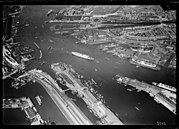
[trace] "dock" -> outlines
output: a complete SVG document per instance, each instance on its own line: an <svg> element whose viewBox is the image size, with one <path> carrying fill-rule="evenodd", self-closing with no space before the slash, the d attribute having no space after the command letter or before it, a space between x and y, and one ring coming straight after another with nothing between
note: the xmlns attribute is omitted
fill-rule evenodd
<svg viewBox="0 0 179 129"><path fill-rule="evenodd" d="M176 115L176 98L174 98L176 95L176 93L171 91L168 91L168 95L164 94L165 89L158 87L154 85L148 84L144 82L139 81L135 79L127 78L129 77L124 77L120 75L116 75L115 77L118 83L123 84L125 85L123 86L131 85L129 86L135 87L138 91L142 91L146 92L152 97L153 97L156 102L160 103L164 106L174 114Z"/></svg>
<svg viewBox="0 0 179 129"><path fill-rule="evenodd" d="M113 112L105 106L102 102L97 100L94 96L89 90L89 89L82 84L80 80L75 77L71 71L72 68L71 68L64 63L60 62L61 63L55 63L51 65L51 69L53 70L56 75L57 79L62 80L64 80L66 86L71 90L78 93L78 97L82 98L82 99L92 111L94 115L100 119L103 123L103 124L110 125L123 125L123 122L116 116L115 116Z"/></svg>
<svg viewBox="0 0 179 129"><path fill-rule="evenodd" d="M39 113L38 114L37 110L33 104L30 98L24 97L20 98L13 98L3 99L3 108L21 108L25 113L27 118L30 120L32 126L33 125L41 125L45 124L45 122L41 117Z"/></svg>

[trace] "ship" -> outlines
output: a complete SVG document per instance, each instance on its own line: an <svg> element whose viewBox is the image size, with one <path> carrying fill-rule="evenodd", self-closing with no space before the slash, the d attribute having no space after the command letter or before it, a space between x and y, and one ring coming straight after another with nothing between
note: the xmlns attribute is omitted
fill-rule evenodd
<svg viewBox="0 0 179 129"><path fill-rule="evenodd" d="M152 84L161 88L171 91L176 92L176 88L165 84L160 83L152 82Z"/></svg>
<svg viewBox="0 0 179 129"><path fill-rule="evenodd" d="M127 89L128 91L132 91L132 89Z"/></svg>
<svg viewBox="0 0 179 129"><path fill-rule="evenodd" d="M72 52L71 51L72 55L80 57L86 59L90 60L94 60L95 59L87 55L76 52Z"/></svg>
<svg viewBox="0 0 179 129"><path fill-rule="evenodd" d="M35 97L39 105L41 105L42 102L40 97L38 96Z"/></svg>
<svg viewBox="0 0 179 129"><path fill-rule="evenodd" d="M134 108L139 111L141 110L137 107Z"/></svg>
<svg viewBox="0 0 179 129"><path fill-rule="evenodd" d="M132 64L138 65L137 66L137 67L141 66L155 70L159 70L162 69L158 66L156 64L145 61L132 59L133 60L128 61Z"/></svg>

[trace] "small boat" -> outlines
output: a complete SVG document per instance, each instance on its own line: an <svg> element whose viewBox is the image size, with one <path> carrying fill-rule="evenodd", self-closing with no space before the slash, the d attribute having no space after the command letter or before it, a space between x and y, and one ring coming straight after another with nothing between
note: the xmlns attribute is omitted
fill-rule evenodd
<svg viewBox="0 0 179 129"><path fill-rule="evenodd" d="M92 77L91 81L95 84L97 84Z"/></svg>
<svg viewBox="0 0 179 129"><path fill-rule="evenodd" d="M29 24L25 24L25 26L29 26Z"/></svg>
<svg viewBox="0 0 179 129"><path fill-rule="evenodd" d="M139 111L141 110L137 107L134 108Z"/></svg>
<svg viewBox="0 0 179 129"><path fill-rule="evenodd" d="M41 65L45 64L45 61L44 61L39 64Z"/></svg>
<svg viewBox="0 0 179 129"><path fill-rule="evenodd" d="M140 92L141 90L142 89L138 89L137 92Z"/></svg>
<svg viewBox="0 0 179 129"><path fill-rule="evenodd" d="M128 91L132 91L132 89L127 89Z"/></svg>
<svg viewBox="0 0 179 129"><path fill-rule="evenodd" d="M50 46L49 45L48 50L52 50L52 47Z"/></svg>
<svg viewBox="0 0 179 129"><path fill-rule="evenodd" d="M42 102L40 97L38 96L35 97L39 105L41 105Z"/></svg>
<svg viewBox="0 0 179 129"><path fill-rule="evenodd" d="M46 15L49 16L51 16L49 15L53 13L53 10L50 10L49 13L48 11Z"/></svg>
<svg viewBox="0 0 179 129"><path fill-rule="evenodd" d="M156 82L152 82L153 85L157 85L157 83Z"/></svg>
<svg viewBox="0 0 179 129"><path fill-rule="evenodd" d="M52 43L53 43L53 40L48 40Z"/></svg>

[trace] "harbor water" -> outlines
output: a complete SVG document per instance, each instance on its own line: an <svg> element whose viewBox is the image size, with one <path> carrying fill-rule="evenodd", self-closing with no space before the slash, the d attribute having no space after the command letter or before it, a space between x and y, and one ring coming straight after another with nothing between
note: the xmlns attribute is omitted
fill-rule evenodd
<svg viewBox="0 0 179 129"><path fill-rule="evenodd" d="M109 106L112 111L118 114L119 118L126 124L150 124L155 125L159 122L165 122L166 125L175 125L175 116L167 109L163 105L156 103L146 92L128 91L127 89L132 87L128 86L124 87L123 84L117 84L116 80L111 79L117 74L149 83L155 82L159 82L176 87L175 83L175 70L171 69L163 68L159 71L151 70L147 68L139 67L138 68L128 62L110 54L100 51L98 48L99 45L94 45L74 44L78 40L70 36L64 36L55 34L49 29L52 24L46 24L45 21L51 19L45 15L50 9L59 10L61 9L56 6L28 6L23 9L21 18L20 22L22 27L23 25L28 23L30 25L27 27L23 27L19 35L20 37L20 41L25 45L29 46L36 51L32 55L36 57L26 69L29 70L37 67L45 72L49 74L54 78L54 74L50 67L51 63L62 62L72 65L72 67L75 71L81 75L83 75L85 80L94 79L100 86L95 88L104 98L105 104ZM68 124L64 117L60 115L59 111L47 93L40 84L34 83L29 83L17 90L10 87L10 83L13 79L6 79L4 82L4 98L15 97L21 97L26 96L31 98L37 108L44 118L53 120L58 124ZM97 119L88 110L85 103L80 100L69 93L67 93L68 96L72 96L78 100L74 101L94 124ZM71 53L73 51L83 53L88 55L94 58L100 62L89 61L78 57L73 56ZM38 95L43 96L42 101L42 105L38 105L37 101L34 99ZM39 61L38 59L40 55L40 49L42 52L42 57ZM34 45L34 42L38 44L39 48ZM53 50L48 50L49 45ZM41 62L45 62L45 63L41 65ZM56 120L60 118L60 122ZM48 100L43 100L44 97ZM136 106L139 110L135 109Z"/></svg>

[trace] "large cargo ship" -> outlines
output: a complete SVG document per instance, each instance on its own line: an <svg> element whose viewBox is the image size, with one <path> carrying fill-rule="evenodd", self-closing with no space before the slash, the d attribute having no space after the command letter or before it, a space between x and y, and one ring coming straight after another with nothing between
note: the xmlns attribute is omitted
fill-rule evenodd
<svg viewBox="0 0 179 129"><path fill-rule="evenodd" d="M155 64L145 61L141 60L133 59L129 61L131 64L135 64L141 66L155 70L160 70L161 68Z"/></svg>
<svg viewBox="0 0 179 129"><path fill-rule="evenodd" d="M162 88L168 90L175 92L176 92L176 88L165 84L159 83L157 84L156 82L152 82L152 84Z"/></svg>
<svg viewBox="0 0 179 129"><path fill-rule="evenodd" d="M93 60L95 59L87 55L76 52L71 52L73 56L74 55L85 59L92 60Z"/></svg>

